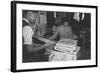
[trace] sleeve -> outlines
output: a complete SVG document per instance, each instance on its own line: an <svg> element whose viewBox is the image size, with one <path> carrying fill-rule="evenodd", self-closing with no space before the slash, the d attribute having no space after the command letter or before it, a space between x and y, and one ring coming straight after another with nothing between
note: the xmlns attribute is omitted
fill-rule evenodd
<svg viewBox="0 0 100 73"><path fill-rule="evenodd" d="M24 44L28 44L32 45L32 39L33 31L31 27L30 26L26 26L23 28L23 32Z"/></svg>

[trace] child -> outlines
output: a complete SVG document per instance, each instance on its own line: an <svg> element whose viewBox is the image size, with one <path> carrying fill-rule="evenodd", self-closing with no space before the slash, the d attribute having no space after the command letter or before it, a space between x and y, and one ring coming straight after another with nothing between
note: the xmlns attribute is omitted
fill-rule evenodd
<svg viewBox="0 0 100 73"><path fill-rule="evenodd" d="M56 30L55 34L51 37L48 39L53 40L59 35L60 39L64 39L62 38L69 39L74 39L74 35L73 35L71 26L69 26L69 22L67 21L66 21L61 24L63 25L59 25ZM57 46L56 48L55 46L55 48L54 50L50 50L48 51L50 52L49 61L65 61L69 60L76 59L76 55L75 57L76 54L69 53L62 51L57 50ZM76 35L75 38L77 38ZM74 48L76 46L75 44ZM56 49L56 51L53 51L55 50ZM72 51L73 51L73 50L72 49Z"/></svg>
<svg viewBox="0 0 100 73"><path fill-rule="evenodd" d="M71 26L70 26L68 21L64 21L61 25L57 26L56 29L55 34L48 39L53 40L58 36L61 38L59 39L63 38L72 39L76 39L77 37L74 33L73 35L72 28Z"/></svg>

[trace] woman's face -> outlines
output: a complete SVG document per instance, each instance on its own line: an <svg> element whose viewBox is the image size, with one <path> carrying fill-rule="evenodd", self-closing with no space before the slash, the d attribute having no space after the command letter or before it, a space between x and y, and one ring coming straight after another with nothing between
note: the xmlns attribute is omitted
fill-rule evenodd
<svg viewBox="0 0 100 73"><path fill-rule="evenodd" d="M28 20L32 23L34 23L36 19L37 15L35 12L29 11L28 14Z"/></svg>

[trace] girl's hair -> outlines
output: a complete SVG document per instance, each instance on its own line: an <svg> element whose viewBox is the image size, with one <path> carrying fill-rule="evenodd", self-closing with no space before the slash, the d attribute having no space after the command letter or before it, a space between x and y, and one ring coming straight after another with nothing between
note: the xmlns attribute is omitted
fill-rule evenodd
<svg viewBox="0 0 100 73"><path fill-rule="evenodd" d="M62 20L59 24L55 24L55 26L65 25L63 24L66 22L68 22L68 25L70 25L70 20L66 18L62 18Z"/></svg>

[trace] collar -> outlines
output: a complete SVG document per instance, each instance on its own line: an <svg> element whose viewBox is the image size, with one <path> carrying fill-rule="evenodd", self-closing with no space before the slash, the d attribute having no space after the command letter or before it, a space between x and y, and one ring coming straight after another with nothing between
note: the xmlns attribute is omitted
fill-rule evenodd
<svg viewBox="0 0 100 73"><path fill-rule="evenodd" d="M23 20L29 24L30 25L32 24L27 20L29 19L23 18L21 19Z"/></svg>

